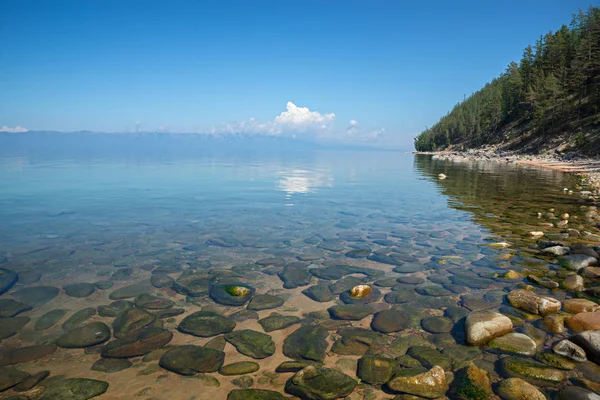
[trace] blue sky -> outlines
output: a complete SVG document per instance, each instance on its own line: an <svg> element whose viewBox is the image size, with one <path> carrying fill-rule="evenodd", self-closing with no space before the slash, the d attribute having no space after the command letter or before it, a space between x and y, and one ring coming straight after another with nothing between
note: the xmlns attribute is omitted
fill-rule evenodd
<svg viewBox="0 0 600 400"><path fill-rule="evenodd" d="M542 34L570 22L572 13L591 4L589 0L432 1L428 2L328 0L316 1L238 1L28 0L0 0L0 127L33 129L114 131L229 132L235 131L304 136L321 140L372 142L379 145L409 147L415 134L432 124L466 94L470 94L503 71L509 61L519 59L523 48Z"/></svg>

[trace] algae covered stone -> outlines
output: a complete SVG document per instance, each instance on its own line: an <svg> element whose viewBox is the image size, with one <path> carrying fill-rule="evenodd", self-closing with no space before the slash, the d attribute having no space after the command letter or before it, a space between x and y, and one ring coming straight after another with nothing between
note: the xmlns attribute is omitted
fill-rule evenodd
<svg viewBox="0 0 600 400"><path fill-rule="evenodd" d="M312 366L308 366L298 372L286 382L285 389L287 393L297 396L303 399L318 400L331 400L347 396L353 392L357 382L349 376L339 371L327 368L319 368Z"/></svg>
<svg viewBox="0 0 600 400"><path fill-rule="evenodd" d="M106 342L111 337L110 328L102 322L94 322L75 329L60 337L56 343L59 347L68 348L82 348L92 346Z"/></svg>
<svg viewBox="0 0 600 400"><path fill-rule="evenodd" d="M256 359L262 359L273 355L275 351L275 345L271 337L267 334L247 329L245 330L234 331L224 335L225 340L233 345L240 353Z"/></svg>
<svg viewBox="0 0 600 400"><path fill-rule="evenodd" d="M465 322L466 340L468 344L475 345L484 344L493 339L508 333L512 332L513 328L512 322L508 317L496 312L486 311L481 312L474 312L468 315Z"/></svg>
<svg viewBox="0 0 600 400"><path fill-rule="evenodd" d="M387 383L388 388L395 392L406 393L431 399L443 396L449 389L445 374L443 368L439 366L435 366L428 371L422 373L422 369L404 369L399 371L392 380Z"/></svg>
<svg viewBox="0 0 600 400"><path fill-rule="evenodd" d="M370 384L377 385L384 384L390 380L395 370L398 366L398 364L394 359L372 356L363 356L358 362L357 375L361 380Z"/></svg>
<svg viewBox="0 0 600 400"><path fill-rule="evenodd" d="M83 378L66 378L68 379L54 380L46 386L46 389L40 399L41 400L87 400L105 393L109 386L108 382L98 380Z"/></svg>
<svg viewBox="0 0 600 400"><path fill-rule="evenodd" d="M159 364L162 367L178 374L191 376L201 372L216 372L222 367L225 357L225 353L221 351L205 347L190 345L184 345L184 346L173 348L164 353L160 359Z"/></svg>
<svg viewBox="0 0 600 400"><path fill-rule="evenodd" d="M219 369L219 373L226 376L231 375L241 375L251 373L258 371L260 367L258 363L247 361L243 361L225 365Z"/></svg>
<svg viewBox="0 0 600 400"><path fill-rule="evenodd" d="M325 357L325 353L328 346L326 339L328 335L328 330L320 325L308 325L300 328L291 334L284 340L283 347L283 354L293 359L301 359L317 361L323 361Z"/></svg>
<svg viewBox="0 0 600 400"><path fill-rule="evenodd" d="M454 383L456 387L454 391L455 398L466 400L488 400L491 396L492 390L489 378L488 373L484 370L471 363L468 367L458 372Z"/></svg>
<svg viewBox="0 0 600 400"><path fill-rule="evenodd" d="M185 317L181 322L178 328L181 332L200 337L210 337L233 331L236 325L234 321L228 318L224 317L217 313L209 311L199 311Z"/></svg>
<svg viewBox="0 0 600 400"><path fill-rule="evenodd" d="M286 398L283 394L274 391L261 389L233 389L228 395L227 400L285 400Z"/></svg>
<svg viewBox="0 0 600 400"><path fill-rule="evenodd" d="M520 378L509 378L501 381L497 391L503 400L546 400L546 397L534 386Z"/></svg>

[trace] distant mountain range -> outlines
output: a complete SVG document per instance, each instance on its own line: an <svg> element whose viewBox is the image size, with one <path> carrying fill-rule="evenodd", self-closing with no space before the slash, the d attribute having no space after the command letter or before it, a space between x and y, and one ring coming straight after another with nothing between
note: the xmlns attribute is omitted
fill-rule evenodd
<svg viewBox="0 0 600 400"><path fill-rule="evenodd" d="M320 143L287 137L246 134L223 134L219 135L207 134L147 132L133 133L107 133L87 131L66 132L48 131L29 131L21 133L0 132L0 156L93 156L136 155L159 156L163 155L176 156L185 155L187 156L216 153L267 152L321 150L377 150L370 147L328 143Z"/></svg>

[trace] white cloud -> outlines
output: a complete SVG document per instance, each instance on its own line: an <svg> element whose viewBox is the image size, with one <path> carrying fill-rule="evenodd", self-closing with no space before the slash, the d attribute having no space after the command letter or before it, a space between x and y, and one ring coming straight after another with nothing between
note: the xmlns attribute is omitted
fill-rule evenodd
<svg viewBox="0 0 600 400"><path fill-rule="evenodd" d="M356 119L351 119L347 128L336 127L336 113L323 113L311 110L307 107L300 107L289 101L286 105L286 111L282 112L273 119L266 122L259 122L255 117L244 121L224 122L210 129L210 133L216 135L240 133L286 136L293 138L309 139L313 140L345 143L368 142L374 142L379 140L383 134L384 129L370 130L361 127Z"/></svg>
<svg viewBox="0 0 600 400"><path fill-rule="evenodd" d="M12 128L5 126L1 126L0 128L0 132L15 133L21 133L26 132L29 130L25 128L20 126L16 126L13 128Z"/></svg>
<svg viewBox="0 0 600 400"><path fill-rule="evenodd" d="M288 102L286 106L287 110L275 118L275 123L287 125L321 124L321 127L334 120L335 116L335 113L326 114L322 114L316 111L312 111L305 107L299 107L292 102Z"/></svg>

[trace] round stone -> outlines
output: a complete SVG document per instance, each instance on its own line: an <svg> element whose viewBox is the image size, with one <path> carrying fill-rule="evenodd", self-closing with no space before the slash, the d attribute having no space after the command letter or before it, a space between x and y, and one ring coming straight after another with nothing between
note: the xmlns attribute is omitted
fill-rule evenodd
<svg viewBox="0 0 600 400"><path fill-rule="evenodd" d="M228 376L233 375L242 375L255 372L260 369L260 365L254 362L246 361L242 361L222 366L218 373Z"/></svg>
<svg viewBox="0 0 600 400"><path fill-rule="evenodd" d="M225 333L232 332L236 325L235 322L214 312L206 311L200 311L189 315L182 320L178 328L181 332L201 337L210 337Z"/></svg>
<svg viewBox="0 0 600 400"><path fill-rule="evenodd" d="M181 375L194 375L197 373L216 372L222 367L225 357L225 353L215 349L205 347L189 345L173 348L164 353L160 359L159 364L161 367Z"/></svg>
<svg viewBox="0 0 600 400"><path fill-rule="evenodd" d="M451 319L446 317L438 316L430 317L421 319L421 325L424 330L431 333L446 333L451 331L454 325Z"/></svg>
<svg viewBox="0 0 600 400"><path fill-rule="evenodd" d="M73 284L70 284L63 287L63 288L68 296L73 297L80 298L84 298L89 296L94 293L95 289L96 289L94 285L89 283L77 283Z"/></svg>
<svg viewBox="0 0 600 400"><path fill-rule="evenodd" d="M59 347L68 348L82 348L96 345L107 341L111 337L110 329L107 325L101 322L94 322L75 329L60 337L56 343Z"/></svg>

